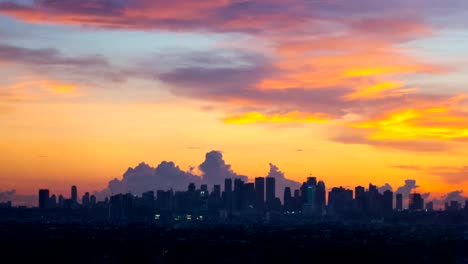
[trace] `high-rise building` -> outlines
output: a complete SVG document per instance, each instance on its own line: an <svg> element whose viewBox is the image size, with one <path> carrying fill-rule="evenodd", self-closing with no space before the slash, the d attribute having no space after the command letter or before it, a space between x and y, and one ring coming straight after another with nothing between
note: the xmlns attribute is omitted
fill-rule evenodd
<svg viewBox="0 0 468 264"><path fill-rule="evenodd" d="M323 181L319 181L316 187L315 198L315 209L318 214L322 214L323 210L325 209L326 203L326 189L325 184Z"/></svg>
<svg viewBox="0 0 468 264"><path fill-rule="evenodd" d="M48 189L40 189L39 192L39 207L40 209L44 209L49 208L49 205L50 193Z"/></svg>
<svg viewBox="0 0 468 264"><path fill-rule="evenodd" d="M76 204L78 203L78 193L77 188L76 186L72 186L71 189L71 199L75 205Z"/></svg>
<svg viewBox="0 0 468 264"><path fill-rule="evenodd" d="M276 197L275 194L275 178L273 177L266 177L266 202L268 205L272 205L273 204Z"/></svg>
<svg viewBox="0 0 468 264"><path fill-rule="evenodd" d="M401 193L397 193L396 196L396 210L401 211L403 210L403 195Z"/></svg>
<svg viewBox="0 0 468 264"><path fill-rule="evenodd" d="M386 190L383 194L383 209L385 214L391 213L393 210L393 192L389 190Z"/></svg>
<svg viewBox="0 0 468 264"><path fill-rule="evenodd" d="M224 198L223 196L224 204L224 208L228 211L232 211L233 207L233 196L232 179L228 178L226 178L224 184Z"/></svg>
<svg viewBox="0 0 468 264"><path fill-rule="evenodd" d="M352 207L353 199L353 191L342 187L336 188L338 187L335 187L329 192L328 205L329 210L332 215L339 215L344 214L351 211Z"/></svg>
<svg viewBox="0 0 468 264"><path fill-rule="evenodd" d="M57 198L55 194L54 194L50 197L49 202L49 208L56 208L57 206Z"/></svg>
<svg viewBox="0 0 468 264"><path fill-rule="evenodd" d="M200 194L202 197L206 197L209 196L208 185L206 184L202 184L200 187Z"/></svg>
<svg viewBox="0 0 468 264"><path fill-rule="evenodd" d="M299 199L300 197L300 191L301 190L298 189L294 190L294 197L295 199Z"/></svg>
<svg viewBox="0 0 468 264"><path fill-rule="evenodd" d="M283 203L284 201L284 209L286 210L290 210L292 206L292 195L290 187L285 187L284 192Z"/></svg>
<svg viewBox="0 0 468 264"><path fill-rule="evenodd" d="M256 196L254 183L246 183L244 184L243 193L243 197L242 199L243 203L243 207L246 208L252 209L255 207L256 201Z"/></svg>
<svg viewBox="0 0 468 264"><path fill-rule="evenodd" d="M427 205L425 207L427 211L433 211L434 209L434 204L432 201L425 204Z"/></svg>
<svg viewBox="0 0 468 264"><path fill-rule="evenodd" d="M218 185L214 185L212 194L211 194L213 198L218 199L220 199L221 195L221 185L217 184Z"/></svg>
<svg viewBox="0 0 468 264"><path fill-rule="evenodd" d="M191 193L195 193L196 189L195 183L189 183L188 188L188 192Z"/></svg>
<svg viewBox="0 0 468 264"><path fill-rule="evenodd" d="M316 186L317 184L317 178L315 177L308 177L307 180L307 184L310 186Z"/></svg>
<svg viewBox="0 0 468 264"><path fill-rule="evenodd" d="M265 178L263 177L258 177L256 178L255 179L255 185L256 203L256 207L258 210L262 210L264 209L265 199Z"/></svg>
<svg viewBox="0 0 468 264"><path fill-rule="evenodd" d="M91 195L90 200L90 205L92 206L96 204L97 200L96 196L95 195Z"/></svg>
<svg viewBox="0 0 468 264"><path fill-rule="evenodd" d="M232 179L228 178L226 178L224 184L224 190L227 194L228 192L231 193L232 191Z"/></svg>
<svg viewBox="0 0 468 264"><path fill-rule="evenodd" d="M365 195L365 188L361 186L357 186L356 188L355 186L355 199L359 199L360 197L364 197Z"/></svg>
<svg viewBox="0 0 468 264"><path fill-rule="evenodd" d="M369 183L369 193L378 193L378 188L377 186L372 184L373 183Z"/></svg>
<svg viewBox="0 0 468 264"><path fill-rule="evenodd" d="M307 188L307 194L306 203L312 206L313 207L315 203L315 198L316 186L314 185L308 185Z"/></svg>
<svg viewBox="0 0 468 264"><path fill-rule="evenodd" d="M89 206L90 202L90 196L89 192L86 192L84 196L83 194L82 201L82 205L86 207Z"/></svg>
<svg viewBox="0 0 468 264"><path fill-rule="evenodd" d="M60 194L58 200L58 205L61 209L64 205L64 200L65 200L63 196L63 195Z"/></svg>
<svg viewBox="0 0 468 264"><path fill-rule="evenodd" d="M244 205L245 205L244 186L244 182L242 179L238 178L237 178L235 179L234 180L234 188L233 197L234 209L238 211L242 210Z"/></svg>
<svg viewBox="0 0 468 264"><path fill-rule="evenodd" d="M421 195L422 194L416 193L411 193L409 199L409 210L414 211L423 210L424 208L424 200Z"/></svg>

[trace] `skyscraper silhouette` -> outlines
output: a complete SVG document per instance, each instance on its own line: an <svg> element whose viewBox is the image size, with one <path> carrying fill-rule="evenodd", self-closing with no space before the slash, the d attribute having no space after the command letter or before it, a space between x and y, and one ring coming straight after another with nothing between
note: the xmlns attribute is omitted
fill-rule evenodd
<svg viewBox="0 0 468 264"><path fill-rule="evenodd" d="M49 204L49 197L50 193L48 189L43 189L39 190L39 207L40 209L44 209L48 208Z"/></svg>
<svg viewBox="0 0 468 264"><path fill-rule="evenodd" d="M224 206L227 211L232 211L233 205L233 196L232 183L232 179L228 178L226 178L224 184Z"/></svg>
<svg viewBox="0 0 468 264"><path fill-rule="evenodd" d="M271 206L274 202L276 196L275 195L275 178L273 177L267 177L266 180L266 201L267 205L271 207Z"/></svg>
<svg viewBox="0 0 468 264"><path fill-rule="evenodd" d="M260 211L264 209L265 199L265 178L263 177L259 177L255 178L255 188L256 202L256 206L257 210L261 210Z"/></svg>
<svg viewBox="0 0 468 264"><path fill-rule="evenodd" d="M385 214L388 214L392 212L393 208L393 192L389 190L386 190L383 194L383 209Z"/></svg>
<svg viewBox="0 0 468 264"><path fill-rule="evenodd" d="M78 195L77 188L76 186L72 186L71 189L71 199L75 205L76 204L78 203Z"/></svg>
<svg viewBox="0 0 468 264"><path fill-rule="evenodd" d="M397 193L396 196L396 210L400 211L403 210L403 195L401 193Z"/></svg>
<svg viewBox="0 0 468 264"><path fill-rule="evenodd" d="M326 189L325 184L323 181L319 181L316 187L315 198L315 210L319 215L322 214L326 204Z"/></svg>
<svg viewBox="0 0 468 264"><path fill-rule="evenodd" d="M286 187L284 190L284 194L283 198L284 206L285 210L290 210L292 206L291 207L292 199L292 195L290 187Z"/></svg>
<svg viewBox="0 0 468 264"><path fill-rule="evenodd" d="M412 193L409 197L409 204L408 209L414 211L418 211L424 209L424 200L421 195L422 194L416 193Z"/></svg>

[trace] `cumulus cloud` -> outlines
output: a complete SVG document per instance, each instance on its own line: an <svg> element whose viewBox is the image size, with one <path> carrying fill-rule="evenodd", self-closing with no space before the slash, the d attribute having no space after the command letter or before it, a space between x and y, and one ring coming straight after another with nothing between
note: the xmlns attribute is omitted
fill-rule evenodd
<svg viewBox="0 0 468 264"><path fill-rule="evenodd" d="M213 150L205 154L205 160L197 167L201 173L199 176L193 173L193 167L186 171L181 170L174 162L163 161L155 168L143 162L134 167L129 167L120 180L116 178L110 181L107 187L103 190L94 193L99 200L120 193L131 193L136 195L140 195L144 192L148 191L167 190L171 189L176 190L186 190L189 183L195 183L198 187L202 184L207 184L211 189L216 183L224 187L224 181L227 177L232 179L239 178L248 183L249 179L247 176L236 173L224 159L221 151ZM269 163L270 169L266 177L274 177L276 180L276 196L282 198L285 187L290 187L292 190L300 188L300 183L286 178L283 173L276 165Z"/></svg>
<svg viewBox="0 0 468 264"><path fill-rule="evenodd" d="M240 175L236 173L231 169L231 165L227 164L226 163L223 158L222 152L214 150L209 152L205 156L205 160L199 165L199 169L202 173L202 179L203 183L210 185L219 184L223 185L225 178L239 178L246 181L248 180L247 176Z"/></svg>
<svg viewBox="0 0 468 264"><path fill-rule="evenodd" d="M467 202L468 198L463 195L463 190L455 190L457 191L453 191L446 194L441 197L435 197L429 196L428 202L430 200L433 204L435 209L444 209L446 203L450 204L450 202L455 201L461 203L463 207L464 205L466 200Z"/></svg>
<svg viewBox="0 0 468 264"><path fill-rule="evenodd" d="M290 187L292 191L293 191L300 188L301 184L300 183L286 178L284 173L274 164L273 163L269 163L269 167L270 167L268 174L266 177L271 177L275 178L275 188L276 196L283 200L283 196L284 190L286 187Z"/></svg>
<svg viewBox="0 0 468 264"><path fill-rule="evenodd" d="M133 168L131 167L124 173L122 179L120 180L116 178L110 181L107 188L95 193L99 200L112 195L120 193L131 193L136 195L140 195L144 192L149 191L166 190L170 189L179 190L185 190L190 182L200 183L201 178L188 172L182 170L172 162L163 161L155 168L143 162Z"/></svg>
<svg viewBox="0 0 468 264"><path fill-rule="evenodd" d="M445 201L446 202L450 203L452 201L456 201L460 203L464 204L467 199L468 201L468 197L463 196L463 190L456 190L458 191L453 191L449 193L448 193L443 197Z"/></svg>
<svg viewBox="0 0 468 264"><path fill-rule="evenodd" d="M182 171L173 161L163 161L157 167L153 167L143 162L134 167L129 167L120 180L116 178L110 181L107 187L103 191L96 192L97 198L102 200L106 197L120 193L131 193L136 195L140 195L144 192L148 191L167 190L171 189L176 190L186 190L189 183L195 183L198 187L202 184L207 184L211 189L214 184L219 184L223 186L225 178L240 178L248 182L248 177L236 173L231 169L231 165L227 164L223 158L222 152L218 151L211 151L206 153L205 160L198 167L202 175L194 175L192 166L188 171Z"/></svg>
<svg viewBox="0 0 468 264"><path fill-rule="evenodd" d="M381 193L383 193L388 190L391 191L393 191L393 189L391 185L388 183L384 183L386 184L378 188L378 191Z"/></svg>
<svg viewBox="0 0 468 264"><path fill-rule="evenodd" d="M420 186L416 185L416 180L411 179L407 179L406 181L405 179L405 183L404 185L397 188L396 193L404 194L403 195L404 197L408 197L411 192L419 187Z"/></svg>
<svg viewBox="0 0 468 264"><path fill-rule="evenodd" d="M398 194L402 194L404 207L407 207L408 205L408 201L410 193L411 193L416 189L420 187L416 184L416 180L411 179L407 179L406 181L405 179L405 184L402 186L398 187L395 193Z"/></svg>

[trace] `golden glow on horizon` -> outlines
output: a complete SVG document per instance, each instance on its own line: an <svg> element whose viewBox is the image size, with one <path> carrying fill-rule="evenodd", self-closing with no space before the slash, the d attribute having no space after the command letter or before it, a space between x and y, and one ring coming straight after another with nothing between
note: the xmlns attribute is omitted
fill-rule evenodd
<svg viewBox="0 0 468 264"><path fill-rule="evenodd" d="M468 138L468 118L454 114L450 109L443 107L433 107L435 108L412 109L399 110L389 114L380 119L366 121L351 125L356 128L370 129L376 132L371 134L370 138L375 140L384 139L410 139L417 140L431 138L441 140L459 139Z"/></svg>
<svg viewBox="0 0 468 264"><path fill-rule="evenodd" d="M463 186L448 183L438 177L419 171L394 169L389 165L399 165L401 160L411 160L412 164L427 166L442 164L462 167L465 163L464 155L430 154L416 155L411 152L389 151L362 145L346 145L325 140L326 132L321 130L322 125L302 127L288 126L273 129L267 126L229 126L219 121L219 113L194 111L201 106L195 103L182 101L169 104L49 104L15 103L15 110L2 115L0 135L4 139L0 144L1 152L9 154L0 159L0 185L8 189L17 189L18 193L36 193L38 188L46 186L58 193L68 193L69 185L76 184L82 190L94 191L104 188L111 179L121 177L127 168L144 161L155 167L163 160L173 161L184 170L202 163L205 153L212 150L222 150L225 160L238 173L252 177L268 175L268 162L276 164L291 180L302 181L311 173L327 182L327 187L365 185L371 182L380 186L387 182L395 186L401 185L405 179L414 178L425 190L445 192ZM413 115L398 119L403 122ZM297 149L305 150L298 153ZM170 109L171 115L166 115Z"/></svg>
<svg viewBox="0 0 468 264"><path fill-rule="evenodd" d="M277 114L267 115L257 112L252 112L240 115L229 116L223 119L224 123L229 124L235 124L240 125L256 123L304 123L323 123L329 121L330 119L323 115L317 114L308 114L296 111L283 114Z"/></svg>

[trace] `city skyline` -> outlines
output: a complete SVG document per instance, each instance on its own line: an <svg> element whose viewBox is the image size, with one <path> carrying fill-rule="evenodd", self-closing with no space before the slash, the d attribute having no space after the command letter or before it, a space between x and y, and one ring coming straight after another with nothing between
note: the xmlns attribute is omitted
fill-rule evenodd
<svg viewBox="0 0 468 264"><path fill-rule="evenodd" d="M280 194L288 192L290 197L307 191L303 190L304 182L290 180L285 175L276 165L270 163L270 170L267 175L253 178L235 173L228 164L224 161L222 153L218 151L211 151L205 154L205 161L199 165L198 169L203 174L199 175L194 174L194 169L187 171L183 171L175 163L163 161L156 167L152 167L144 162L133 168L129 167L120 180L116 178L109 182L107 187L100 190L85 190L87 203L93 196L94 202L102 201L118 194L129 194L140 196L149 191L155 192L162 190L182 191L186 189L189 184L195 187L208 186L207 192L215 191L208 188L226 184L226 179L231 180L231 189L234 181L240 180L246 184L252 184L256 193L262 194L263 200L272 202L277 196L284 205L286 200ZM393 186L387 183L381 186L371 183L352 186L346 185L325 185L326 178L320 178L319 185L323 185L322 189L327 193L336 188L352 189L356 197L366 190L364 186L369 186L369 189L375 188L382 195L387 191L402 195L403 200L399 203L407 209L412 194L418 194L427 202L431 202L434 209L441 209L448 203L455 201L463 204L468 198L463 195L463 191L453 191L442 196L438 196L428 192L423 192L424 188L420 187L414 179L406 179L403 185ZM40 201L41 193L38 201L35 195L18 198L11 191L0 193L0 202L12 202L14 206L24 206L35 207ZM43 184L38 192L47 191L48 197L53 194L54 205L59 200L70 199L74 204L79 204L81 193L78 192L76 184L71 187L71 193L68 197L65 192L54 190ZM317 186L317 176L309 175L307 179L307 184ZM393 197L394 204L398 204L398 197ZM219 191L225 191L225 185ZM314 183L310 183L309 179L313 179ZM256 189L261 185L261 189Z"/></svg>
<svg viewBox="0 0 468 264"><path fill-rule="evenodd" d="M104 190L113 178L120 180L129 167L135 168L143 161L153 169L165 161L164 169L175 169L203 178L208 171L200 168L204 155L212 150L219 150L232 173L253 179L274 171L297 183L310 174L324 179L328 186L391 185L395 190L410 179L417 182L419 192L440 200L449 193L467 196L463 191L468 189L468 140L467 46L468 2L455 0L448 4L433 0L377 2L373 0L338 1L269 0L251 1L224 0L202 1L159 1L138 0L98 1L92 0L70 1L0 0L0 175L0 198L13 196L20 200L36 197L38 188L48 187L56 193L66 193L71 184L91 192Z"/></svg>
<svg viewBox="0 0 468 264"><path fill-rule="evenodd" d="M199 183L189 182L184 189L165 189L148 186L147 190L140 193L122 192L112 193L100 199L86 191L79 201L78 196L78 190L76 186L71 186L69 196L51 194L50 189L39 189L38 194L38 204L32 208L39 208L44 214L47 210L53 215L61 210L70 216L71 210L87 215L82 209L89 210L101 210L101 214L93 213L100 218L104 217L111 221L121 221L162 220L161 215L171 218L170 222L179 221L179 217L192 222L192 213L198 222L209 219L216 221L230 219L235 215L245 217L245 220L251 218L253 213L260 219L269 220L269 213L297 216L304 220L313 219L321 221L332 220L353 220L365 221L378 218L389 220L393 217L406 211L411 213L424 212L428 213L425 217L434 217L432 213L436 210L440 212L457 213L468 212L468 199L460 197L448 196L444 201L438 200L428 200L428 195L419 193L413 189L398 188L394 193L390 186L379 187L369 183L368 187L360 186L349 189L342 186L327 188L325 182L315 177L309 177L296 189L291 189L288 185L282 189L275 188L276 178L271 176L255 178L255 182L247 182L240 178L228 178L211 185L204 182ZM1 204L0 208L12 208L11 201ZM408 180L406 185L415 185L414 181Z"/></svg>
<svg viewBox="0 0 468 264"><path fill-rule="evenodd" d="M276 194L283 192L286 187L291 188L291 192L297 190L302 182L289 179L274 163L269 163L270 169L267 174L262 176L258 175L254 177L239 174L232 170L231 165L226 163L222 152L214 150L206 153L204 161L198 167L191 167L185 171L171 161L163 161L157 166L153 167L149 164L142 162L134 167L129 167L120 179L116 177L108 181L107 186L99 189L86 189L86 193L97 197L97 199L102 200L116 194L128 194L140 195L147 191L152 191L168 189L176 191L184 190L188 184L193 183L198 185L203 184L214 185L222 183L225 179L240 179L248 183L255 183L258 178L266 179L273 178L277 179L275 190ZM414 179L406 179L401 184L393 185L386 183L379 185L375 185L381 193L388 190L398 193L404 194L405 198L404 203L407 206L410 193L418 193L423 195L425 199L436 203L434 208L439 209L443 207L445 202L454 200L462 202L468 199L464 194L464 190L456 190L446 193L435 193L427 192L424 186L418 185ZM37 195L22 195L18 193L14 189L0 192L0 202L12 202L16 206L25 206L32 207L38 203ZM49 192L68 198L64 194L69 191L70 185L66 190L55 188L49 188L46 183L42 183L38 189L51 191ZM373 181L366 183L359 183L355 185L340 184L331 186L327 185L326 192L330 191L335 187L352 189L362 186L372 185ZM75 201L79 200L75 189L75 195L68 197ZM309 173L306 177L312 177L317 178L317 176ZM327 176L320 177L323 181L327 181ZM71 186L76 188L76 184Z"/></svg>

